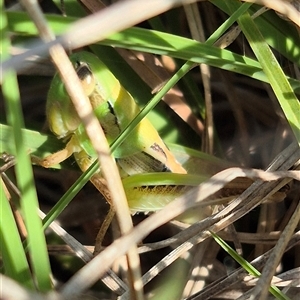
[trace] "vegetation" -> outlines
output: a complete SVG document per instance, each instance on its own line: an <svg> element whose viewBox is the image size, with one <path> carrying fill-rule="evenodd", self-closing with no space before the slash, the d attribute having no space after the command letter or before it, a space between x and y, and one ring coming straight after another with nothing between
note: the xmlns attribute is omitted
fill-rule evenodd
<svg viewBox="0 0 300 300"><path fill-rule="evenodd" d="M300 216L299 208L300 111L299 96L300 92L299 69L300 62L298 1L264 1L269 10L261 6L261 1L212 0L181 5L181 1L120 1L114 4L91 0L86 4L72 0L60 1L42 0L43 13L39 15L39 6L22 0L23 10L16 4L7 3L1 7L1 89L3 97L0 102L1 204L0 224L1 282L1 299L109 299L122 295L121 299L157 299L188 299L245 298L266 299L271 293L278 299L295 299L299 291L299 232L297 228ZM187 185L192 187L156 213L132 215L134 229L130 227L130 214L116 207L117 216L103 242L105 249L92 260L96 235L109 208L100 193L88 182L98 165L81 174L72 157L51 169L45 169L33 164L35 157L44 157L63 148L65 144L53 136L45 122L47 92L56 69L65 66L63 59L58 62L56 53L62 51L62 44L68 53L80 50L91 51L101 59L142 108L141 112L113 143L110 149L115 150L146 115L188 173L185 177L165 173L130 176L122 181L124 187L147 187ZM127 253L128 264L121 258ZM141 279L145 288L138 289ZM143 276L139 278L139 267Z"/></svg>

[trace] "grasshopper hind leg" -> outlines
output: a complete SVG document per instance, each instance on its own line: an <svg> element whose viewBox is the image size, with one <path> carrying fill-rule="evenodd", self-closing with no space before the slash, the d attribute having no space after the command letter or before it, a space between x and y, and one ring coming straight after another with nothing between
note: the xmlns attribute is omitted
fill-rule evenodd
<svg viewBox="0 0 300 300"><path fill-rule="evenodd" d="M112 221L115 214L115 210L114 209L111 205L109 211L104 220L101 226L96 238L94 251L93 254L95 256L101 252L103 248L102 245L103 240Z"/></svg>
<svg viewBox="0 0 300 300"><path fill-rule="evenodd" d="M109 203L110 207L109 211L102 224L96 238L94 252L94 256L101 252L102 248L103 250L102 243L105 235L112 221L115 214L115 210L112 204L110 193L107 187L105 179L98 173L96 173L96 174L92 176L91 181L93 184L99 191L104 197L108 203Z"/></svg>

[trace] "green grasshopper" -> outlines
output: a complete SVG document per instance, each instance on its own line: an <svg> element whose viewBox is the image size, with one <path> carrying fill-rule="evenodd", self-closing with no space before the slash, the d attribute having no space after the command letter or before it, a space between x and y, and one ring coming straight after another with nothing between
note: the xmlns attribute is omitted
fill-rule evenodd
<svg viewBox="0 0 300 300"><path fill-rule="evenodd" d="M130 93L120 85L120 83L103 63L94 55L88 52L80 52L72 55L70 59L74 67L93 108L95 114L101 125L109 143L113 142L121 132L139 112L139 108ZM81 122L58 74L52 80L48 95L46 111L48 123L51 130L59 139L64 139L67 143L65 148L45 158L38 163L45 167L50 167L61 162L73 154L77 163L82 171L86 171L97 158L96 154ZM176 160L159 135L157 131L147 118L144 118L136 127L113 154L120 171L121 178L125 180L142 173L156 173L165 172L183 174L188 173ZM188 188L187 186L165 185L150 187L136 187L129 184L124 186L131 212L148 212L160 209ZM101 166L99 171L90 179L111 205L109 192L101 175Z"/></svg>

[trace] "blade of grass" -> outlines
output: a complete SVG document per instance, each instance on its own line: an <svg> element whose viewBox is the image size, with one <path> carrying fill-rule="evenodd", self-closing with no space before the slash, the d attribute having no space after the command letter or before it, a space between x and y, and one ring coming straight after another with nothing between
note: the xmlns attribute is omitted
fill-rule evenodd
<svg viewBox="0 0 300 300"><path fill-rule="evenodd" d="M87 171L81 174L81 175L68 190L52 209L51 209L43 220L43 230L45 230L60 214L65 208L72 200L83 187L90 179L93 174L99 169L99 166L96 161Z"/></svg>
<svg viewBox="0 0 300 300"><path fill-rule="evenodd" d="M273 90L289 124L300 146L300 104L282 69L279 64L275 56L269 47L261 33L248 13L244 13L238 20L240 26L263 69ZM234 10L236 6L233 1L227 4Z"/></svg>
<svg viewBox="0 0 300 300"><path fill-rule="evenodd" d="M222 239L219 236L212 232L210 232L213 237L218 244L237 262L251 275L258 277L262 274L257 270L247 261L242 257L232 248ZM278 299L284 300L288 300L289 298L280 291L277 287L272 285L269 290L272 294L274 296Z"/></svg>
<svg viewBox="0 0 300 300"><path fill-rule="evenodd" d="M223 69L236 72L267 83L268 79L262 70L260 63L252 59L239 55L227 50L200 43L193 40L161 32L139 28L131 28L112 35L108 38L98 43L100 44L152 53L160 55L166 55L185 60L189 60L198 63L203 63ZM10 30L20 34L37 35L37 31L33 27L32 23L26 14L18 12L8 12ZM54 31L57 36L66 31L76 19L68 17L62 18L63 20L57 31ZM14 67L17 67L25 57L25 54L19 62L16 56L11 62L5 62L2 67L4 71L8 63L15 62ZM289 79L292 85L294 90L300 90L300 82L294 79ZM46 15L51 27L53 16ZM54 25L59 18L56 15ZM44 47L39 47L40 51ZM32 50L31 54L36 53ZM23 31L26 27L26 32Z"/></svg>
<svg viewBox="0 0 300 300"><path fill-rule="evenodd" d="M197 42L193 40L165 33L139 28L131 28L112 35L105 40L99 42L99 44L112 46L147 52L162 55L166 55L185 60L189 60L198 63L203 63L223 69L236 72L264 82L269 82L267 78L258 62L252 59L233 53L233 52ZM38 34L33 28L32 23L25 13L8 12L10 30L17 33L25 34L24 29L26 27L26 34L33 35ZM54 31L56 35L62 34L70 27L75 18L65 17L58 31ZM8 63L14 63L14 67L17 67L25 57L25 55L20 62L16 56L11 62L5 62L2 67L4 72ZM300 90L300 85L299 80L289 79L292 85L294 90ZM52 16L46 15L47 19L52 26ZM41 46L37 52L43 49ZM36 53L32 50L31 54ZM56 22L58 17L56 16ZM44 47L49 47L45 45Z"/></svg>
<svg viewBox="0 0 300 300"><path fill-rule="evenodd" d="M34 285L30 270L25 253L15 221L9 202L5 195L1 182L0 183L0 203L1 207L0 222L0 250L4 267L5 274L16 281L20 283L27 288L34 289Z"/></svg>
<svg viewBox="0 0 300 300"><path fill-rule="evenodd" d="M240 6L236 11L235 9L234 13L216 30L215 30L213 34L206 40L206 44L211 45L215 43L219 37L227 31L231 25L233 25L236 20L245 12L249 9L252 4L253 3L245 3L241 5Z"/></svg>
<svg viewBox="0 0 300 300"><path fill-rule="evenodd" d="M21 207L28 234L29 249L29 253L32 269L36 280L37 286L40 291L46 291L51 289L51 285L50 276L51 272L46 243L42 228L42 223L37 213L38 203L30 159L25 146L21 129L24 125L17 79L15 72L11 69L3 79L2 90L6 105L7 113L7 121L12 126L13 130L15 149L13 153L16 157L17 163L15 167L16 175L19 189L21 193ZM1 42L3 54L2 59L8 58L10 45L7 29L7 19L4 13L4 7L1 7L1 38L3 39Z"/></svg>
<svg viewBox="0 0 300 300"><path fill-rule="evenodd" d="M300 49L298 41L299 39L299 35L296 28L289 22L285 21L272 11L268 11L259 17L255 19L255 23L258 27L265 39L271 47L275 49L289 60L299 65L299 61ZM233 13L228 7L226 2L222 0L210 0L213 4L228 14ZM255 13L260 6L254 5L247 10L251 15ZM245 5L246 3L243 4L239 3L235 3L235 10L237 11L239 7Z"/></svg>

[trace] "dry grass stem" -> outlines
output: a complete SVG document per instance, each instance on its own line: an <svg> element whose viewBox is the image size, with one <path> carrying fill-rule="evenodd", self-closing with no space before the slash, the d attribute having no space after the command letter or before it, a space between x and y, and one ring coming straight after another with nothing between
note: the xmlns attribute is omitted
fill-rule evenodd
<svg viewBox="0 0 300 300"><path fill-rule="evenodd" d="M299 27L300 27L300 13L290 2L292 1L280 0L242 0L245 2L255 3L259 5L265 6L271 9L272 9L286 17L292 21Z"/></svg>

